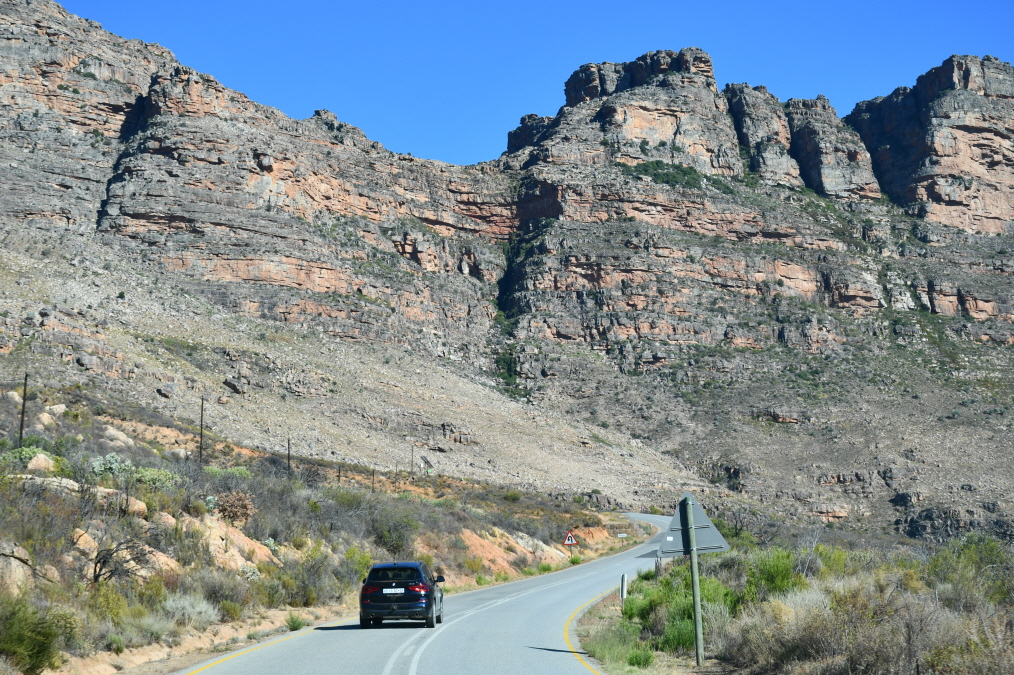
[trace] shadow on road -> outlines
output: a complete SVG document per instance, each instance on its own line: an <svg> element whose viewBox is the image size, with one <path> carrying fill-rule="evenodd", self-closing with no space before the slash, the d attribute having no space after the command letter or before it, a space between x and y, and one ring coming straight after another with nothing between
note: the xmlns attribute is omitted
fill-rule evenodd
<svg viewBox="0 0 1014 675"><path fill-rule="evenodd" d="M358 623L332 626L322 626L316 627L312 630L319 631L331 631L376 630L401 629L412 629L410 628L420 629L424 628L425 624L421 622L409 622L385 623L381 626L377 626L366 629L360 627Z"/></svg>
<svg viewBox="0 0 1014 675"><path fill-rule="evenodd" d="M587 655L587 653L582 651L575 651L569 650L548 648L534 647L527 647L530 649L549 652L568 654L575 655Z"/></svg>

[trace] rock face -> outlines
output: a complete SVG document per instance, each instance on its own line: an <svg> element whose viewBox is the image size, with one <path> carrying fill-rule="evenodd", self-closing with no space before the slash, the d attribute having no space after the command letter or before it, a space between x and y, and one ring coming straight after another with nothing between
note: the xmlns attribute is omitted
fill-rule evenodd
<svg viewBox="0 0 1014 675"><path fill-rule="evenodd" d="M847 524L858 513L927 537L980 526L1003 532L1011 476L976 478L991 515L942 521L921 514L952 512L951 477L998 465L1014 390L1013 259L1011 67L992 58L956 57L889 97L862 103L844 124L827 99L779 101L762 86L717 85L711 57L697 48L650 52L630 62L582 65L565 83L565 104L555 116L526 115L508 135L507 152L492 161L464 168L393 153L325 110L295 121L180 63L163 47L118 38L44 0L6 2L0 27L0 246L0 379L14 382L29 367L49 372L53 390L103 391L172 416L194 409L199 397L230 403L214 410L216 433L251 447L285 447L275 414L312 455L393 468L424 451L437 469L518 485L573 466L636 477L616 495L630 503L677 498L689 470L789 513ZM77 490L64 479L23 478L51 490ZM129 436L108 432L110 450L135 443ZM100 492L141 517L143 504ZM38 433L55 434L65 419L35 406L55 422ZM961 437L963 458L948 452L947 439ZM536 459L517 460L519 443ZM164 450L185 459L187 447Z"/></svg>
<svg viewBox="0 0 1014 675"><path fill-rule="evenodd" d="M687 48L679 52L667 51L650 52L629 63L586 64L571 75L565 86L567 104L553 120L529 115L522 119L521 126L509 134L509 150L520 151L522 141L533 148L527 155L511 159L510 166L540 164L609 165L618 162L631 164L653 159L660 159L688 165L705 174L740 175L742 171L734 129L727 115L728 105L724 96L718 92L710 56L697 48Z"/></svg>
<svg viewBox="0 0 1014 675"><path fill-rule="evenodd" d="M749 154L750 170L756 173L764 181L794 186L801 185L799 166L789 151L792 142L789 124L781 102L763 86L751 87L745 84L726 85L724 92L729 101L730 111L734 118L740 145L745 146Z"/></svg>
<svg viewBox="0 0 1014 675"><path fill-rule="evenodd" d="M915 205L924 219L962 229L990 233L1002 232L1014 219L1014 148L1010 140L1014 132L1014 67L993 57L952 56L919 78L914 88L900 87L888 96L859 103L845 121L857 129L872 154L873 166L886 193L897 202Z"/></svg>
<svg viewBox="0 0 1014 675"><path fill-rule="evenodd" d="M808 186L822 194L837 198L880 198L880 189L873 172L870 157L858 134L840 121L835 110L825 97L819 95L817 99L790 99L787 103L787 115L792 137L791 153L799 164L803 178Z"/></svg>

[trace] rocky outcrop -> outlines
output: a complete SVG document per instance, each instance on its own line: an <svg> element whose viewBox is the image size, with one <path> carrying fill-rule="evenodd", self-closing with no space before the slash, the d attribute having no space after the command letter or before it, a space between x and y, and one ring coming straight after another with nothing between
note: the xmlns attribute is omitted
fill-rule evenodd
<svg viewBox="0 0 1014 675"><path fill-rule="evenodd" d="M781 102L763 86L751 87L745 84L729 84L723 92L729 101L730 111L734 118L740 144L746 148L749 154L749 168L764 181L794 186L801 185L799 166L790 154L791 138L788 121Z"/></svg>
<svg viewBox="0 0 1014 675"><path fill-rule="evenodd" d="M842 199L868 198L873 199L880 197L880 189L873 172L869 154L857 133L842 123L827 98L819 95L816 99L790 99L785 106L792 138L791 153L799 165L802 177L807 186L826 196Z"/></svg>
<svg viewBox="0 0 1014 675"><path fill-rule="evenodd" d="M919 78L914 88L900 87L888 96L859 103L846 120L857 129L872 154L873 167L886 193L898 203L912 204L926 220L967 230L994 233L1002 232L1014 219L1014 151L1010 140L1014 134L1014 67L994 57L952 56Z"/></svg>
<svg viewBox="0 0 1014 675"><path fill-rule="evenodd" d="M586 64L570 76L565 86L567 104L555 118L524 117L520 126L508 135L508 153L503 164L509 167L545 169L550 166L607 166L617 162L632 164L654 159L692 166L704 174L740 175L742 171L735 131L727 115L729 105L717 89L710 57L698 48L689 48L679 51L650 52L629 63ZM561 177L536 171L540 178L558 184Z"/></svg>
<svg viewBox="0 0 1014 675"><path fill-rule="evenodd" d="M33 584L34 577L30 554L26 549L13 543L0 541L0 592L7 594L16 595Z"/></svg>

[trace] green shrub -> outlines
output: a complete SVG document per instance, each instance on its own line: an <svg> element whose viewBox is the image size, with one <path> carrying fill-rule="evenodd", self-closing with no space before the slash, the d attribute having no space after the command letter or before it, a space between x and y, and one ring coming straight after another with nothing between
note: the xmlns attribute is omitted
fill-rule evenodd
<svg viewBox="0 0 1014 675"><path fill-rule="evenodd" d="M239 620L242 614L242 606L235 602L228 600L223 600L219 606L220 613L230 622Z"/></svg>
<svg viewBox="0 0 1014 675"><path fill-rule="evenodd" d="M774 548L764 552L756 554L753 558L753 563L747 571L747 581L743 596L746 600L762 600L770 595L785 592L790 590L806 588L807 582L799 573L795 572L795 555L790 551L778 548Z"/></svg>
<svg viewBox="0 0 1014 675"><path fill-rule="evenodd" d="M521 496L519 492L512 490L504 493L503 498L505 501L515 503L519 501Z"/></svg>
<svg viewBox="0 0 1014 675"><path fill-rule="evenodd" d="M95 613L108 619L115 625L120 625L128 607L127 599L117 588L107 581L101 581L92 588L89 598L89 605Z"/></svg>
<svg viewBox="0 0 1014 675"><path fill-rule="evenodd" d="M490 581L488 578L480 574L475 577L476 584L479 586L489 585Z"/></svg>
<svg viewBox="0 0 1014 675"><path fill-rule="evenodd" d="M59 650L60 633L56 626L32 607L25 596L15 598L7 595L0 595L0 657L4 657L11 661L18 670L27 675L37 675L46 669L56 669L60 663Z"/></svg>
<svg viewBox="0 0 1014 675"><path fill-rule="evenodd" d="M107 649L118 655L123 653L125 646L124 638L120 635L116 634L110 634L107 638Z"/></svg>
<svg viewBox="0 0 1014 675"><path fill-rule="evenodd" d="M300 615L290 612L286 619L286 626L290 632L299 630L305 627L307 623Z"/></svg>
<svg viewBox="0 0 1014 675"><path fill-rule="evenodd" d="M117 478L133 474L135 469L132 463L128 460L121 459L116 453L109 453L103 457L99 457L93 460L91 466L91 470L94 475L98 477L109 476Z"/></svg>
<svg viewBox="0 0 1014 675"><path fill-rule="evenodd" d="M630 652L627 658L627 665L643 668L650 666L654 661L654 653L647 649L637 649Z"/></svg>
<svg viewBox="0 0 1014 675"><path fill-rule="evenodd" d="M477 556L467 557L463 562L464 568L473 574L479 574L484 569L484 562L482 558Z"/></svg>
<svg viewBox="0 0 1014 675"><path fill-rule="evenodd" d="M657 647L662 650L671 653L683 652L695 649L695 631L693 619L673 619L666 625L665 632L657 641Z"/></svg>
<svg viewBox="0 0 1014 675"><path fill-rule="evenodd" d="M632 176L636 175L649 177L654 183L676 186L688 187L696 189L703 189L702 176L696 169L690 166L670 164L657 159L632 166L626 165L619 165L625 175Z"/></svg>
<svg viewBox="0 0 1014 675"><path fill-rule="evenodd" d="M537 568L540 574L544 574L547 572L553 572L553 567L550 563L544 562L540 562Z"/></svg>
<svg viewBox="0 0 1014 675"><path fill-rule="evenodd" d="M365 578L374 561L372 557L369 553L354 546L350 546L345 553L342 568L344 574L342 575L346 582L354 585L359 583L361 579Z"/></svg>
<svg viewBox="0 0 1014 675"><path fill-rule="evenodd" d="M2 464L23 469L37 454L48 454L38 447L28 445L17 449L10 450L0 455L0 464Z"/></svg>
<svg viewBox="0 0 1014 675"><path fill-rule="evenodd" d="M639 649L638 637L638 628L629 622L599 624L594 628L586 639L582 640L582 645L592 657L604 663L619 663L626 664L629 654L633 651Z"/></svg>
<svg viewBox="0 0 1014 675"><path fill-rule="evenodd" d="M164 602L162 608L163 613L181 627L191 627L199 631L203 631L211 624L219 619L218 610L202 596L195 594L172 594Z"/></svg>
<svg viewBox="0 0 1014 675"><path fill-rule="evenodd" d="M501 583L509 581L510 577L507 573L502 571L499 571L494 574L494 581Z"/></svg>
<svg viewBox="0 0 1014 675"><path fill-rule="evenodd" d="M137 481L155 491L166 491L178 484L181 479L180 476L168 470L148 467L143 467L138 469L135 475Z"/></svg>
<svg viewBox="0 0 1014 675"><path fill-rule="evenodd" d="M378 545L396 556L407 553L411 551L413 539L420 526L409 507L398 504L389 503L383 505L374 512L369 522L369 531Z"/></svg>
<svg viewBox="0 0 1014 675"><path fill-rule="evenodd" d="M569 563L572 565L576 565L581 564L582 560L581 556L577 555L572 555L569 559Z"/></svg>

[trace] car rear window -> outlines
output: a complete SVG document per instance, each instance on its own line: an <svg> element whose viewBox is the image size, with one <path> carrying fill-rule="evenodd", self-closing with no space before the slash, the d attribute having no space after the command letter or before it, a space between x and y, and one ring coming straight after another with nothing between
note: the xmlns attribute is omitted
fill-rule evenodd
<svg viewBox="0 0 1014 675"><path fill-rule="evenodd" d="M369 574L368 580L372 582L395 581L415 581L421 579L421 572L416 568L405 567L403 568L386 568L372 569Z"/></svg>

